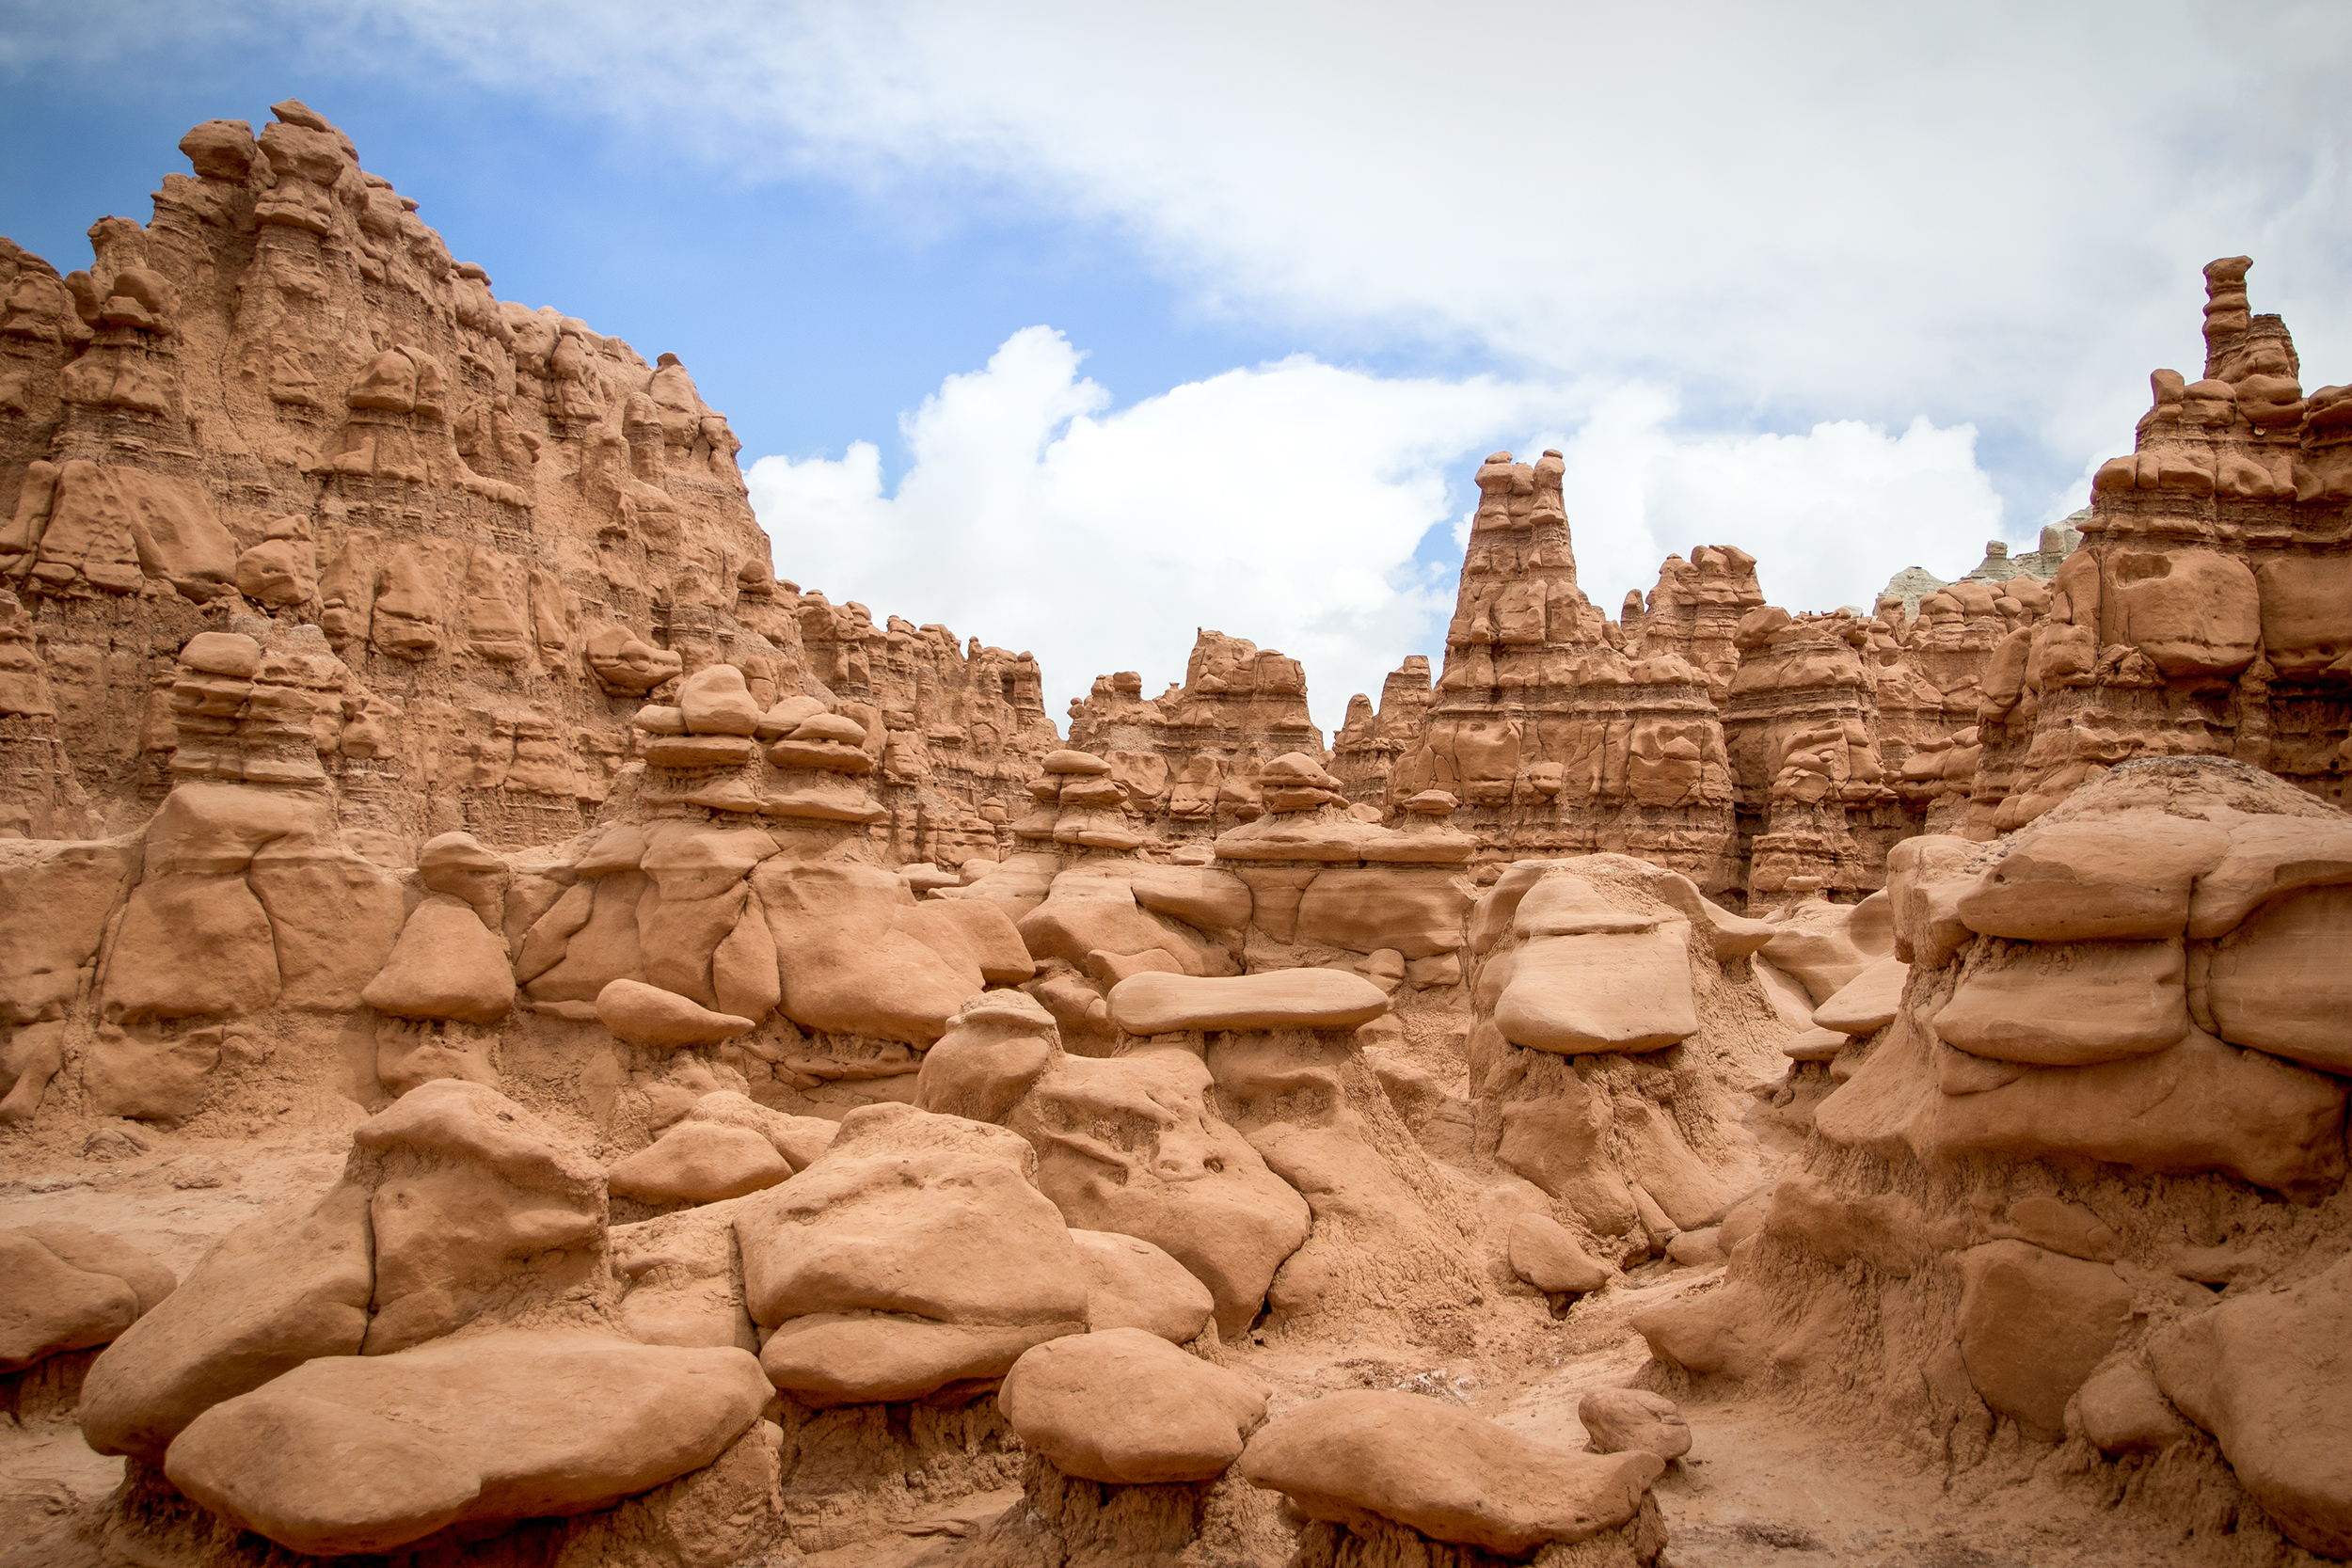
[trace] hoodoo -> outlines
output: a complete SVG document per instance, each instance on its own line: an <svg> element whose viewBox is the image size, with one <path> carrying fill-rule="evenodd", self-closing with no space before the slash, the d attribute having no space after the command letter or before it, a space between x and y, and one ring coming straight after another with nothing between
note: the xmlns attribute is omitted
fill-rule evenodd
<svg viewBox="0 0 2352 1568"><path fill-rule="evenodd" d="M2352 1212L2343 1200L2352 1039L2352 388L2305 389L2284 324L2249 309L2246 257L2208 265L2204 365L2159 372L2130 451L2097 469L2090 510L1952 582L1904 573L1867 613L1773 608L1734 544L1696 546L1612 614L1580 587L1559 451L1486 458L1441 661L1410 656L1325 746L1297 659L1206 629L1167 693L1112 673L1057 726L1035 659L779 578L720 416L679 361L500 297L319 113L289 100L271 123L197 126L146 222L101 220L86 272L0 244L0 1564L240 1568L313 1560L580 1567L1649 1568L1725 1546L1869 1540L1906 1561L2107 1562L2085 1542L2212 1565L2352 1558Z"/></svg>

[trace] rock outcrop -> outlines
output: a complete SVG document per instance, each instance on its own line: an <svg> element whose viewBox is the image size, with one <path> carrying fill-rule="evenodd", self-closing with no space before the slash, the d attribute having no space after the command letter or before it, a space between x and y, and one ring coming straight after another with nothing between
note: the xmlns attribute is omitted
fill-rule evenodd
<svg viewBox="0 0 2352 1568"><path fill-rule="evenodd" d="M1651 1482L1704 1463L1711 1401L1784 1401L1808 1439L1875 1424L1944 1470L1956 1507L2007 1485L2090 1488L2235 1552L2352 1553L2341 1360L2352 829L2344 802L2352 395L2303 389L2283 326L2246 312L2243 259L2213 264L2204 379L2160 373L2135 455L2100 469L2089 515L1949 583L1906 576L1867 613L1769 607L1744 551L1698 546L1611 617L1580 589L1556 453L1487 459L1440 668L1413 656L1324 748L1296 659L1204 629L1177 688L1107 675L1057 733L1035 659L780 580L744 497L733 436L678 361L498 298L322 116L290 100L268 126L198 126L146 225L108 217L72 275L0 241L0 1402L19 1433L69 1416L109 1479L0 1560L228 1568L330 1557L622 1568L913 1559L951 1568L1655 1564L1665 1538ZM45 1436L0 1451L0 1522L34 1497L9 1470ZM1590 1453L1528 1436L1577 1413Z"/></svg>

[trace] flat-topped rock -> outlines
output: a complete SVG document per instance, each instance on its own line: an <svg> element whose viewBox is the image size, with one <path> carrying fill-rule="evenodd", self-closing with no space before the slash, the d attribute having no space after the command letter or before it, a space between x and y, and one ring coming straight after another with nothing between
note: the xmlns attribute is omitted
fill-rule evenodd
<svg viewBox="0 0 2352 1568"><path fill-rule="evenodd" d="M1235 862L1286 862L1458 864L1468 860L1478 842L1470 835L1421 817L1409 832L1351 818L1335 812L1269 816L1226 832L1214 842L1218 858Z"/></svg>
<svg viewBox="0 0 2352 1568"><path fill-rule="evenodd" d="M1325 1396L1274 1418L1251 1439L1238 1465L1243 1476L1260 1487L1281 1492L1308 1516L1344 1525L1385 1519L1436 1541L1473 1546L1506 1557L1524 1558L1548 1543L1581 1541L1631 1521L1665 1462L1647 1450L1594 1457L1534 1442L1459 1407L1405 1391L1357 1390Z"/></svg>
<svg viewBox="0 0 2352 1568"><path fill-rule="evenodd" d="M1894 1020L1899 1010L1903 990L1909 976L1910 964L1891 956L1877 959L1816 1008L1812 1018L1817 1027L1853 1037L1869 1036Z"/></svg>
<svg viewBox="0 0 2352 1568"><path fill-rule="evenodd" d="M755 1421L771 1391L755 1357L740 1349L652 1346L585 1331L501 1331L378 1356L330 1356L310 1361L254 1391L212 1407L171 1443L163 1466L170 1481L206 1508L295 1552L330 1556L389 1551L455 1525L589 1513L707 1465Z"/></svg>
<svg viewBox="0 0 2352 1568"><path fill-rule="evenodd" d="M1209 1480L1222 1473L1241 1455L1246 1439L1265 1418L1266 1388L1251 1376L1204 1362L1141 1328L1115 1328L1055 1339L1025 1352L1004 1379L998 1404L1024 1444L1067 1475L1116 1484L1158 1484Z"/></svg>
<svg viewBox="0 0 2352 1568"><path fill-rule="evenodd" d="M1129 1035L1143 1036L1199 1030L1353 1029L1384 1014L1391 1005L1387 993L1359 974L1329 969L1300 969L1229 977L1198 977L1152 973L1135 974L1114 986L1106 998L1112 1022Z"/></svg>

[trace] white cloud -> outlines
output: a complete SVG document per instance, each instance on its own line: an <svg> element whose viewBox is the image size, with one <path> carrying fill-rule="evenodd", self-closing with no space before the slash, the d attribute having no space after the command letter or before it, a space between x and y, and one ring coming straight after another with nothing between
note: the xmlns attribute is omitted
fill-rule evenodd
<svg viewBox="0 0 2352 1568"><path fill-rule="evenodd" d="M1181 677L1196 627L1209 626L1305 660L1320 721L1333 725L1351 689L1378 689L1379 677L1451 610L1452 577L1415 570L1410 558L1423 531L1448 515L1447 481L1462 451L1496 429L1524 428L1539 403L1562 404L1561 392L1523 383L1382 379L1298 357L1187 384L1107 415L1108 392L1079 374L1079 352L1049 327L1015 333L979 372L952 377L901 425L914 461L895 490L885 495L877 449L858 442L841 459L762 457L747 477L780 572L833 595L1039 655L1055 710L1113 669L1140 669L1152 692Z"/></svg>
<svg viewBox="0 0 2352 1568"><path fill-rule="evenodd" d="M1079 374L1080 352L1052 329L1033 326L1010 337L982 370L951 377L901 424L912 464L894 490L886 489L878 448L860 441L839 458L760 458L748 478L781 574L841 598L1039 655L1056 716L1101 673L1140 670L1149 693L1178 678L1199 626L1275 646L1305 662L1317 722L1336 728L1350 692L1372 691L1407 652L1437 652L1454 601L1454 574L1414 564L1423 533L1451 520L1461 482L1504 432L1575 428L1571 438L1537 436L1521 451L1557 444L1568 457L1567 494L1585 590L1613 612L1628 588L1648 588L1665 553L1731 539L1763 557L1766 585L1801 609L1867 598L1893 571L1915 561L1956 574L1999 527L1999 504L1973 456L1973 433L1916 422L1897 436L1855 423L1821 425L1807 436L1724 438L1676 434L1672 400L1653 388L1528 381L1382 378L1298 357L1190 383L1112 413L1109 391Z"/></svg>
<svg viewBox="0 0 2352 1568"><path fill-rule="evenodd" d="M2289 307L2317 366L2352 360L2352 108L2336 76L2352 40L2352 9L2322 0L2251 8L2175 2L2046 6L1688 3L1646 8L1518 0L1455 5L952 3L755 5L738 0L655 11L615 0L405 0L372 11L482 79L641 124L669 143L752 169L857 181L914 210L948 212L980 187L1022 191L1052 210L1120 224L1197 299L1376 341L1433 340L1469 348L1493 367L1661 382L1718 426L1930 417L2009 433L1994 460L2041 488L2125 442L2149 368L2195 356L2200 263L2244 248L2257 255L2256 309Z"/></svg>
<svg viewBox="0 0 2352 1568"><path fill-rule="evenodd" d="M1610 395L1576 435L1556 444L1567 460L1564 486L1585 592L1613 614L1628 589L1648 590L1666 553L1688 555L1698 545L1735 545L1757 558L1760 582L1770 601L1798 610L1870 604L1879 587L1897 571L1915 563L1949 579L1976 564L1987 540L2006 537L2002 503L1975 455L1976 431L1968 426L1940 428L1919 416L1898 433L1852 420L1820 423L1804 435L1677 435L1672 398L1653 388L1633 387ZM2023 533L2010 543L2030 543L2030 519Z"/></svg>

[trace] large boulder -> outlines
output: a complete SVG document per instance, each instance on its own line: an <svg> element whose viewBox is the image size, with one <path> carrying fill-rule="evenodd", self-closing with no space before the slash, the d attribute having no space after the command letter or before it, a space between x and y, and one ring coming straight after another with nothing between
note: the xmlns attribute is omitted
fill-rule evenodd
<svg viewBox="0 0 2352 1568"><path fill-rule="evenodd" d="M1025 1352L1007 1375L997 1399L1007 1420L1027 1448L1069 1476L1116 1484L1152 1484L1203 1481L1221 1475L1242 1452L1246 1439L1265 1419L1266 1389L1255 1378L1200 1360L1141 1328L1115 1328L1051 1340Z"/></svg>
<svg viewBox="0 0 2352 1568"><path fill-rule="evenodd" d="M384 966L361 991L361 1000L380 1012L409 1018L453 1020L479 1025L496 1024L512 1008L515 986L503 940L487 928L474 908L462 898L437 892L429 895L409 916Z"/></svg>
<svg viewBox="0 0 2352 1568"><path fill-rule="evenodd" d="M760 1361L776 1386L815 1407L912 1400L955 1383L1000 1378L1028 1347L1087 1327L1087 1273L1061 1214L1031 1182L1037 1160L1025 1140L1002 1129L893 1102L852 1109L830 1148L789 1182L746 1200L736 1215L749 1311L768 1333Z"/></svg>
<svg viewBox="0 0 2352 1568"><path fill-rule="evenodd" d="M2112 1266L2062 1256L2017 1240L2004 1240L1965 1250L1957 1256L1963 1287L1958 1323L1962 1356L1971 1382L1989 1407L2018 1421L2037 1435L2053 1440L2062 1434L2067 1402L2113 1347L2131 1315L2131 1288Z"/></svg>
<svg viewBox="0 0 2352 1568"><path fill-rule="evenodd" d="M122 1334L96 1359L84 1384L78 1415L87 1442L98 1451L160 1462L169 1443L206 1409L255 1388L314 1357L357 1355L367 1333L373 1278L368 1226L369 1189L345 1180L318 1199L283 1205L232 1230L209 1251L176 1291Z"/></svg>
<svg viewBox="0 0 2352 1568"><path fill-rule="evenodd" d="M551 1302L600 1290L607 1277L605 1174L586 1153L531 1113L484 1085L438 1079L415 1088L355 1131L352 1175L371 1187L368 1216L373 1260L373 1311L363 1350L370 1354L386 1354L440 1337L477 1320L514 1321Z"/></svg>
<svg viewBox="0 0 2352 1568"><path fill-rule="evenodd" d="M1391 1521L1433 1541L1477 1547L1502 1557L1523 1559L1549 1543L1577 1543L1633 1522L1665 1461L1645 1449L1596 1457L1536 1443L1459 1407L1406 1392L1361 1390L1327 1395L1276 1417L1252 1437L1240 1461L1241 1475L1260 1487L1281 1492L1309 1517L1347 1526Z"/></svg>
<svg viewBox="0 0 2352 1568"><path fill-rule="evenodd" d="M771 1392L755 1358L741 1349L652 1346L594 1332L497 1330L378 1356L317 1359L204 1413L171 1443L163 1465L170 1481L206 1508L295 1552L325 1556L390 1551L454 1526L580 1513L603 1508L711 1463L755 1420Z"/></svg>
<svg viewBox="0 0 2352 1568"><path fill-rule="evenodd" d="M0 1372L15 1372L50 1356L108 1343L162 1303L175 1288L174 1275L134 1247L78 1224L49 1222L0 1231Z"/></svg>
<svg viewBox="0 0 2352 1568"><path fill-rule="evenodd" d="M2249 1292L2158 1331L2149 1342L2149 1356L2164 1394L2187 1416L2215 1435L2241 1481L2293 1542L2329 1558L2352 1557L2352 1359L2344 1349L2352 1339L2352 1258L2296 1285Z"/></svg>
<svg viewBox="0 0 2352 1568"><path fill-rule="evenodd" d="M1277 1271L1310 1234L1310 1205L1266 1162L1211 1100L1212 1075L1197 1053L1181 1048L1139 1049L1112 1058L1063 1053L1053 1020L1043 1007L1020 993L994 991L970 999L942 1040L928 1053L916 1086L925 1110L1000 1122L1027 1139L1037 1152L1037 1183L1073 1227L1138 1238L1160 1250L1210 1291L1220 1334L1238 1335L1257 1316ZM1358 976L1344 977L1377 997L1378 990Z"/></svg>
<svg viewBox="0 0 2352 1568"><path fill-rule="evenodd" d="M1073 1228L1071 1233L1087 1270L1089 1323L1095 1332L1129 1328L1143 1330L1169 1342L1183 1344L1197 1338L1208 1325L1216 1303L1206 1286L1163 1249L1140 1238L1109 1232Z"/></svg>

